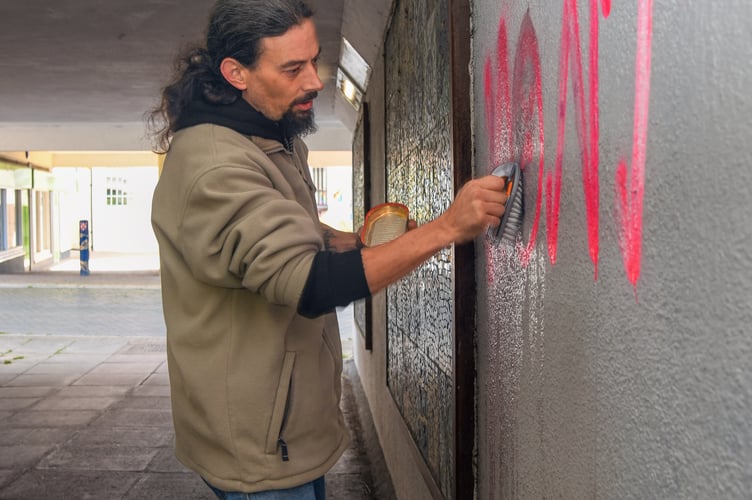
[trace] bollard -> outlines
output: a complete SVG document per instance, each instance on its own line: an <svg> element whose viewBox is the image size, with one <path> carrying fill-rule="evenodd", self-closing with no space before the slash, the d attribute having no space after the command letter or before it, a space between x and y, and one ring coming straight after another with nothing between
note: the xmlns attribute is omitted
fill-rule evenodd
<svg viewBox="0 0 752 500"><path fill-rule="evenodd" d="M80 244L80 276L89 276L89 227L88 220L80 220L79 232Z"/></svg>

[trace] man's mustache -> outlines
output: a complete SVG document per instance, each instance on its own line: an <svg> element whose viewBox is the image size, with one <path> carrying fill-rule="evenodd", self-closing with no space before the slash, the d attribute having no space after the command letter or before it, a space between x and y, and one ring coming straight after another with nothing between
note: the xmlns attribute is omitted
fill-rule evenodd
<svg viewBox="0 0 752 500"><path fill-rule="evenodd" d="M313 100L318 97L318 92L314 91L308 93L304 96L295 100L292 105L302 104Z"/></svg>

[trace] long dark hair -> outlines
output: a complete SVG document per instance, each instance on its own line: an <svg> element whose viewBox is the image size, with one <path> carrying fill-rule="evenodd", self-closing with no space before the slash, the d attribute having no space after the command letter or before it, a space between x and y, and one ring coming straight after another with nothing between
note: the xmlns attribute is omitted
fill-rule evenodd
<svg viewBox="0 0 752 500"><path fill-rule="evenodd" d="M218 0L211 9L204 43L186 47L178 56L174 65L174 74L170 83L162 89L160 104L146 115L148 129L155 139L155 151L162 153L168 151L170 141L182 114L191 100L201 98L209 104L229 104L240 98L241 92L226 81L220 71L220 64L227 57L234 58L246 67L253 68L257 62L261 52L261 42L263 38L283 35L293 26L301 24L304 19L312 17L313 11L302 0Z"/></svg>

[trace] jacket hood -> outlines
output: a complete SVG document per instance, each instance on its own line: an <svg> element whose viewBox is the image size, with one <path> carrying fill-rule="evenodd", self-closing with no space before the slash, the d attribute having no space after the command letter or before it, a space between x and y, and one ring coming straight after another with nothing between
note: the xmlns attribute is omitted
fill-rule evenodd
<svg viewBox="0 0 752 500"><path fill-rule="evenodd" d="M200 98L195 98L190 101L177 122L175 132L182 129L201 124L208 123L226 127L247 136L256 136L277 141L284 145L287 150L291 149L293 138L288 136L280 123L269 119L240 97L230 104L210 104Z"/></svg>

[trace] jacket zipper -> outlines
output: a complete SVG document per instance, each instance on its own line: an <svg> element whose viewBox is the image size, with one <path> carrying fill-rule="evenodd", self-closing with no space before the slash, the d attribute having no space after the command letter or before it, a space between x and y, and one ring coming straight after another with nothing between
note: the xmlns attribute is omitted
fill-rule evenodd
<svg viewBox="0 0 752 500"><path fill-rule="evenodd" d="M278 442L281 448L282 461L285 462L289 461L288 449L286 443L282 437L278 438Z"/></svg>
<svg viewBox="0 0 752 500"><path fill-rule="evenodd" d="M291 379L286 401L285 408L279 434L278 441L281 451L281 457L283 462L288 462L289 460L288 446L286 442L283 437L287 422L289 414L291 402L292 394L292 379Z"/></svg>

